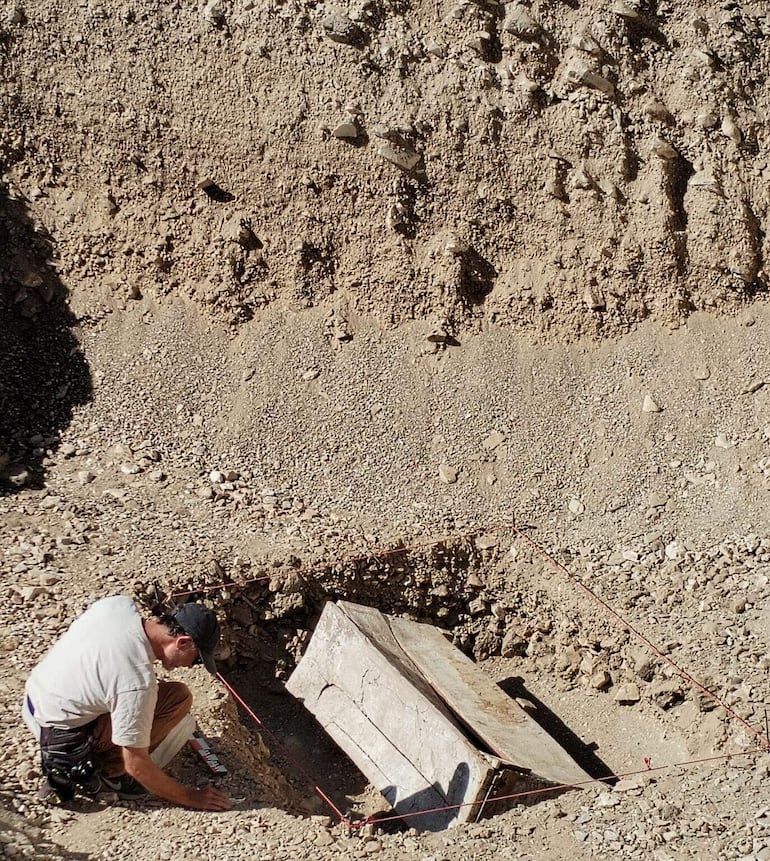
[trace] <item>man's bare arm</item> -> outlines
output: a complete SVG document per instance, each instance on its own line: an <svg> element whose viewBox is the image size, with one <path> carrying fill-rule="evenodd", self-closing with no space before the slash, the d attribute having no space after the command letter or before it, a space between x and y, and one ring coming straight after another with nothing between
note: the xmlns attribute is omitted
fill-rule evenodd
<svg viewBox="0 0 770 861"><path fill-rule="evenodd" d="M152 794L178 805L202 810L221 811L229 809L231 805L228 796L211 785L198 789L185 786L167 775L151 759L147 748L137 748L123 747L123 760L127 773L141 784Z"/></svg>

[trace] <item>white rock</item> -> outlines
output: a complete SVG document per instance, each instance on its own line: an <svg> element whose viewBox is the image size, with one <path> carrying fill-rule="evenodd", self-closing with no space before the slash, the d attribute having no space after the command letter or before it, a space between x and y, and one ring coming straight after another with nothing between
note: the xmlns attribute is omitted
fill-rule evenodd
<svg viewBox="0 0 770 861"><path fill-rule="evenodd" d="M315 846L323 847L331 845L335 842L332 836L327 830L320 830L313 841Z"/></svg>
<svg viewBox="0 0 770 861"><path fill-rule="evenodd" d="M322 27L327 37L333 41L341 44L354 45L360 42L363 35L362 31L355 22L342 12L336 10L332 10L322 19Z"/></svg>
<svg viewBox="0 0 770 861"><path fill-rule="evenodd" d="M614 14L629 20L639 20L641 16L638 9L623 0L616 0L612 7L612 11Z"/></svg>
<svg viewBox="0 0 770 861"><path fill-rule="evenodd" d="M225 8L222 0L209 0L209 2L205 5L202 13L205 20L212 24L217 26L223 24L225 17Z"/></svg>
<svg viewBox="0 0 770 861"><path fill-rule="evenodd" d="M734 443L729 441L725 433L719 433L715 439L715 446L724 449L728 449L734 447Z"/></svg>
<svg viewBox="0 0 770 861"><path fill-rule="evenodd" d="M661 412L662 409L656 401L649 395L645 395L642 408L644 412L652 413L656 413Z"/></svg>
<svg viewBox="0 0 770 861"><path fill-rule="evenodd" d="M646 784L647 779L644 774L638 774L623 778L616 783L613 788L613 791L621 793L626 792L635 792L644 788Z"/></svg>
<svg viewBox="0 0 770 861"><path fill-rule="evenodd" d="M504 20L502 27L503 32L510 33L524 40L534 40L539 34L542 29L532 16L527 7L518 3L514 3L509 9Z"/></svg>
<svg viewBox="0 0 770 861"><path fill-rule="evenodd" d="M458 256L468 252L468 245L456 237L452 236L447 239L444 245L444 254L447 256Z"/></svg>
<svg viewBox="0 0 770 861"><path fill-rule="evenodd" d="M672 122L673 116L666 106L660 102L655 100L651 100L646 103L644 107L644 111L650 118L659 122L668 123Z"/></svg>
<svg viewBox="0 0 770 861"><path fill-rule="evenodd" d="M383 140L377 144L376 152L379 156L404 170L409 171L413 170L419 166L422 156L414 150L394 145L391 141Z"/></svg>
<svg viewBox="0 0 770 861"><path fill-rule="evenodd" d="M30 479L30 473L22 464L12 464L5 469L4 476L8 482L17 487L23 487Z"/></svg>
<svg viewBox="0 0 770 861"><path fill-rule="evenodd" d="M25 603L33 601L36 597L48 594L48 590L41 586L26 586L18 588L18 591Z"/></svg>
<svg viewBox="0 0 770 861"><path fill-rule="evenodd" d="M458 478L458 472L455 468L445 464L441 464L439 467L439 477L442 482L448 484L452 484L456 482Z"/></svg>
<svg viewBox="0 0 770 861"><path fill-rule="evenodd" d="M621 799L611 792L602 792L597 796L596 802L599 807L606 808L615 807L621 803Z"/></svg>
<svg viewBox="0 0 770 861"><path fill-rule="evenodd" d="M733 120L726 116L721 125L720 130L724 136L730 139L736 144L740 144L742 139L742 133Z"/></svg>
<svg viewBox="0 0 770 861"><path fill-rule="evenodd" d="M143 470L137 464L131 463L123 463L120 467L121 473L128 475L134 475L139 473Z"/></svg>
<svg viewBox="0 0 770 861"><path fill-rule="evenodd" d="M719 122L717 114L712 109L704 109L697 114L695 118L695 122L697 126L704 130L710 130L715 128Z"/></svg>
<svg viewBox="0 0 770 861"><path fill-rule="evenodd" d="M571 180L572 187L579 190L589 190L593 188L595 184L593 179L584 165L581 165L574 170Z"/></svg>
<svg viewBox="0 0 770 861"><path fill-rule="evenodd" d="M597 286L588 286L585 290L583 296L584 301L588 308L595 311L606 310L606 300Z"/></svg>
<svg viewBox="0 0 770 861"><path fill-rule="evenodd" d="M495 430L490 433L483 441L482 445L484 449L493 450L501 445L505 440L505 435L500 432Z"/></svg>
<svg viewBox="0 0 770 861"><path fill-rule="evenodd" d="M339 139L353 139L357 138L359 131L357 124L352 121L344 121L332 129L332 135Z"/></svg>
<svg viewBox="0 0 770 861"><path fill-rule="evenodd" d="M633 704L640 701L641 697L638 685L634 683L626 683L619 687L614 695L614 700L620 704Z"/></svg>
<svg viewBox="0 0 770 861"><path fill-rule="evenodd" d="M442 42L433 37L429 36L424 41L424 47L427 53L438 58L444 58L447 53L447 46Z"/></svg>
<svg viewBox="0 0 770 861"><path fill-rule="evenodd" d="M223 472L216 470L212 470L209 475L209 480L213 483L217 484L221 484L225 482L226 478Z"/></svg>
<svg viewBox="0 0 770 861"><path fill-rule="evenodd" d="M490 41L491 38L488 32L481 30L473 34L466 43L471 49L484 56L489 49Z"/></svg>
<svg viewBox="0 0 770 861"><path fill-rule="evenodd" d="M696 48L691 52L691 56L696 65L706 68L711 68L714 64L714 57L711 52L700 48Z"/></svg>
<svg viewBox="0 0 770 861"><path fill-rule="evenodd" d="M592 34L587 30L583 30L573 35L570 44L574 47L579 49L594 56L602 56L603 50Z"/></svg>
<svg viewBox="0 0 770 861"><path fill-rule="evenodd" d="M124 445L121 441L110 446L107 450L107 455L115 460L122 458L131 457L131 449L126 445Z"/></svg>
<svg viewBox="0 0 770 861"><path fill-rule="evenodd" d="M24 8L20 2L16 2L11 4L6 14L6 21L8 25L14 25L23 23L25 20L25 13Z"/></svg>
<svg viewBox="0 0 770 861"><path fill-rule="evenodd" d="M584 505L578 498L572 497L568 504L569 511L574 514L577 515L584 513L585 509Z"/></svg>
<svg viewBox="0 0 770 861"><path fill-rule="evenodd" d="M574 85L583 85L597 90L611 96L614 95L615 90L613 85L610 81L594 72L582 61L575 60L567 70L567 80Z"/></svg>

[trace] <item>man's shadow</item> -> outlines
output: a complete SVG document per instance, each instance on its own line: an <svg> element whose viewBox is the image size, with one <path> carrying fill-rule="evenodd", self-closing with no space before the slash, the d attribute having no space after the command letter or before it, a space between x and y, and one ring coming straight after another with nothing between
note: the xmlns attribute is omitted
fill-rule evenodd
<svg viewBox="0 0 770 861"><path fill-rule="evenodd" d="M68 292L51 261L55 255L54 243L44 228L34 222L25 199L11 193L6 185L0 183L0 493L12 493L25 486L40 486L43 478L43 460L47 452L58 448L60 434L70 423L75 407L87 403L92 397L92 382L88 365L73 330L78 322L69 307Z"/></svg>
<svg viewBox="0 0 770 861"><path fill-rule="evenodd" d="M33 857L24 851L34 846L34 858L44 857L64 861L86 861L93 856L89 853L67 850L50 839L38 826L33 824L26 818L10 810L10 799L7 803L0 793L0 845L11 846L16 845L19 853L18 857ZM11 857L10 852L6 857Z"/></svg>
<svg viewBox="0 0 770 861"><path fill-rule="evenodd" d="M449 827L458 817L459 811L466 802L466 793L469 781L469 765L461 761L456 767L445 791L437 782L405 798L398 799L396 786L391 786L383 790L382 794L392 807L391 811L375 814L372 818L380 823L380 827L385 831L397 831L412 827L420 831L442 831Z"/></svg>

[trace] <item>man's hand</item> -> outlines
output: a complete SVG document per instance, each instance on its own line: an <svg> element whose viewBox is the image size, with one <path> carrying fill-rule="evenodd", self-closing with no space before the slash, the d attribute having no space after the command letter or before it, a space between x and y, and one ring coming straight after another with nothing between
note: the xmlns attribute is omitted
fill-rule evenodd
<svg viewBox="0 0 770 861"><path fill-rule="evenodd" d="M219 811L229 810L231 806L230 800L227 795L212 785L210 784L198 789L193 789L189 791L190 799L187 806L200 810Z"/></svg>
<svg viewBox="0 0 770 861"><path fill-rule="evenodd" d="M209 784L201 789L194 789L183 785L164 773L151 759L147 748L136 748L122 747L123 759L127 773L145 787L150 793L179 805L201 810L222 811L230 808L230 801L226 794Z"/></svg>

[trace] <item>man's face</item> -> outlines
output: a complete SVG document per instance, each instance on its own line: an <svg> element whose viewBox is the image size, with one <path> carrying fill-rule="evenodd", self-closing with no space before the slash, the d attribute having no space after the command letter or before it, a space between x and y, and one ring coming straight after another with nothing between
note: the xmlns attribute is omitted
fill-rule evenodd
<svg viewBox="0 0 770 861"><path fill-rule="evenodd" d="M198 659L198 651L192 638L187 635L181 635L173 638L166 646L163 651L162 665L168 670L180 667L189 667Z"/></svg>

